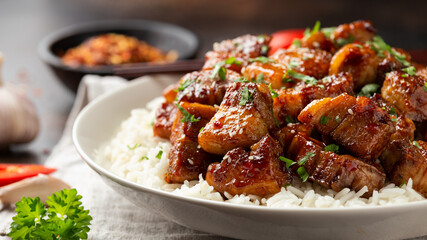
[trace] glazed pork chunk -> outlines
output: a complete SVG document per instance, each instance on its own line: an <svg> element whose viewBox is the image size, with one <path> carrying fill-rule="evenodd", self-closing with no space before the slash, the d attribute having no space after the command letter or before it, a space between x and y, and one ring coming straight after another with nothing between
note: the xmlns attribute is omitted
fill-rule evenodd
<svg viewBox="0 0 427 240"><path fill-rule="evenodd" d="M155 116L155 120L153 123L153 132L154 136L160 137L162 138L169 139L171 134L173 122L174 122L175 117L177 109L175 105L172 103L164 102L156 111Z"/></svg>
<svg viewBox="0 0 427 240"><path fill-rule="evenodd" d="M363 20L358 20L360 21L355 21L351 23L339 25L331 34L331 39L339 45L344 45L340 42L357 42L364 43L368 41L372 41L374 36L375 36L377 31L375 27L373 26L372 22Z"/></svg>
<svg viewBox="0 0 427 240"><path fill-rule="evenodd" d="M206 181L218 191L223 194L226 192L231 195L242 194L251 194L263 197L267 195L279 192L282 186L291 183L291 178L285 167L278 157L282 155L283 151L279 143L267 134L257 143L251 146L250 153L239 147L228 152L224 157L221 163L214 163L209 166L206 176Z"/></svg>
<svg viewBox="0 0 427 240"><path fill-rule="evenodd" d="M318 31L314 33L311 33L303 37L300 41L300 46L292 45L291 44L290 49L295 49L300 47L302 48L317 49L326 51L332 53L334 53L336 50L334 43L322 32Z"/></svg>
<svg viewBox="0 0 427 240"><path fill-rule="evenodd" d="M325 148L321 143L309 138L304 134L299 133L294 138L288 150L288 155L291 159L300 164L295 164L291 167L294 171L301 166L303 166L308 175L308 179L334 191L340 191L344 188L350 188L351 190L358 191L367 185L368 191L364 196L368 197L372 194L373 190L377 190L383 187L385 180L385 174L373 166L363 161L349 155L340 155L333 152L324 150Z"/></svg>
<svg viewBox="0 0 427 240"><path fill-rule="evenodd" d="M366 84L375 82L377 78L378 64L379 60L375 51L371 49L370 45L364 45L353 43L352 44L348 44L343 47L336 52L331 61L329 70L329 74L336 74L342 72L348 72L353 76L354 84L355 89L359 89Z"/></svg>
<svg viewBox="0 0 427 240"><path fill-rule="evenodd" d="M165 179L169 183L182 183L186 180L197 180L200 173L206 174L205 173L210 163L216 161L217 157L206 152L201 149L197 141L197 139L200 129L205 126L208 121L213 117L216 111L214 107L195 103L182 102L178 107L174 120L170 139L172 147L169 156L169 165Z"/></svg>
<svg viewBox="0 0 427 240"><path fill-rule="evenodd" d="M387 112L379 107L371 100L365 97L353 97L347 94L343 94L334 98L325 98L320 100L316 100L309 104L300 114L297 118L303 123L314 126L323 135L325 139L332 139L351 153L364 160L371 162L377 158L382 152L390 139L391 135L396 131Z"/></svg>
<svg viewBox="0 0 427 240"><path fill-rule="evenodd" d="M278 96L273 99L273 108L275 116L281 126L282 126L288 123L295 122L299 114L304 108L306 106L314 100L329 97L335 97L343 93L353 94L353 81L351 75L347 73L340 73L340 74L329 76L315 83L314 85L303 82L298 83L295 88L290 88L277 90Z"/></svg>
<svg viewBox="0 0 427 240"><path fill-rule="evenodd" d="M237 72L240 72L241 68L245 66L249 63L249 59L253 59L262 56L267 56L268 52L268 46L272 38L268 35L244 35L234 39L226 40L219 43L215 43L213 47L213 51L206 52L205 58L206 60L203 69L207 69L214 68L218 64L227 60L228 59L233 58L237 61L235 63L227 65L226 67Z"/></svg>
<svg viewBox="0 0 427 240"><path fill-rule="evenodd" d="M413 188L425 197L427 197L427 142L422 141L393 140L388 146L382 155L380 159L390 180L398 186L408 182L409 178L412 178L413 182Z"/></svg>
<svg viewBox="0 0 427 240"><path fill-rule="evenodd" d="M225 154L230 150L239 147L247 148L257 142L271 130L276 127L272 109L272 97L267 85L263 84L247 83L242 83L238 82L230 85L220 106L218 111L200 133L198 139L200 146L207 152L217 154Z"/></svg>
<svg viewBox="0 0 427 240"><path fill-rule="evenodd" d="M401 71L395 71L388 73L381 89L382 97L387 101L394 105L401 111L409 118L415 121L422 122L427 120L427 80L421 76L414 74L409 74L405 72Z"/></svg>

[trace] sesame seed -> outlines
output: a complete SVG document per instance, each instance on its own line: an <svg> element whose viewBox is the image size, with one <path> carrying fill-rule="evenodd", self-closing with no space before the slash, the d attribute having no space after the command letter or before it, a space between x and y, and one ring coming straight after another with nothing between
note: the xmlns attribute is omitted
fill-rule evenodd
<svg viewBox="0 0 427 240"><path fill-rule="evenodd" d="M199 149L202 147L199 145L196 147Z"/></svg>
<svg viewBox="0 0 427 240"><path fill-rule="evenodd" d="M319 42L313 42L313 46L317 48L321 46L320 45Z"/></svg>
<svg viewBox="0 0 427 240"><path fill-rule="evenodd" d="M353 114L353 110L352 109L348 109L348 113L352 115Z"/></svg>
<svg viewBox="0 0 427 240"><path fill-rule="evenodd" d="M242 134L243 133L243 129L242 127L239 131L239 134Z"/></svg>
<svg viewBox="0 0 427 240"><path fill-rule="evenodd" d="M188 162L192 165L194 165L194 162L190 159L188 159Z"/></svg>
<svg viewBox="0 0 427 240"><path fill-rule="evenodd" d="M295 133L295 130L292 129L290 132L293 134Z"/></svg>
<svg viewBox="0 0 427 240"><path fill-rule="evenodd" d="M229 156L227 159L228 164L229 163L231 163L231 158Z"/></svg>
<svg viewBox="0 0 427 240"><path fill-rule="evenodd" d="M253 156L249 156L248 158L249 160L253 160L255 158Z"/></svg>

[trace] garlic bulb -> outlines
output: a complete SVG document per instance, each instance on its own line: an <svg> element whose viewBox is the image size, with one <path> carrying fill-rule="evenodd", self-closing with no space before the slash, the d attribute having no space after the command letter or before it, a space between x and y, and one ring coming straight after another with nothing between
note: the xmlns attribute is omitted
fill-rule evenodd
<svg viewBox="0 0 427 240"><path fill-rule="evenodd" d="M32 141L37 135L39 131L39 121L34 106L25 95L26 94L11 86L6 86L3 82L0 75L0 149L8 146L12 144L26 143ZM0 51L0 71L3 60L3 56Z"/></svg>

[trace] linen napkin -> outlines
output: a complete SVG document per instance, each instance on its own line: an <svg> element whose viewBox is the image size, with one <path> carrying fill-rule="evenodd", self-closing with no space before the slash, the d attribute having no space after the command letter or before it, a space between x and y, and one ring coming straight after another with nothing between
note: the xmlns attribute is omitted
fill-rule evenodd
<svg viewBox="0 0 427 240"><path fill-rule="evenodd" d="M93 218L90 228L89 239L101 239L105 240L116 239L213 239L227 239L218 236L193 230L179 225L164 218L150 213L143 209L136 206L114 191L102 181L100 177L83 161L77 152L73 144L71 134L72 126L77 115L86 104L97 97L112 90L126 86L127 81L118 77L103 77L92 75L88 75L83 78L78 90L74 104L70 114L67 120L66 127L60 140L53 150L51 156L46 160L46 165L59 169L54 175L67 183L72 187L77 189L78 193L83 196L82 201L84 207L90 210L90 214ZM8 239L7 234L14 214L13 207L9 207L0 211L0 240ZM175 78L180 77L173 75L150 75L142 78Z"/></svg>

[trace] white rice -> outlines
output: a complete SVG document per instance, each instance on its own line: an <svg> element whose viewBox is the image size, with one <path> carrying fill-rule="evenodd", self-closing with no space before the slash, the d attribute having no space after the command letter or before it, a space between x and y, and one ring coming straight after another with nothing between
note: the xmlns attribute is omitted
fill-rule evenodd
<svg viewBox="0 0 427 240"><path fill-rule="evenodd" d="M155 110L165 100L160 97L148 103L145 109L136 109L131 112L131 116L122 123L117 134L105 147L101 148L97 154L98 162L119 176L147 187L159 189L181 195L216 201L223 201L236 204L261 205L273 208L335 208L388 205L423 200L424 198L412 188L412 182L411 178L406 185L398 187L390 183L378 191L374 191L373 195L368 199L360 197L367 191L366 186L357 192L346 188L338 192L324 188L315 183L308 183L294 182L292 186L282 187L280 192L266 198L250 195L241 195L233 196L227 193L224 194L226 199L203 179L200 173L199 180L187 181L182 184L168 184L164 178L168 165L168 155L171 147L170 142L153 136L152 125Z"/></svg>

